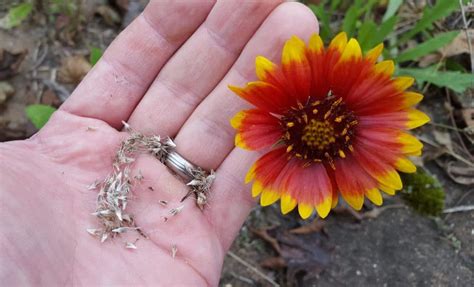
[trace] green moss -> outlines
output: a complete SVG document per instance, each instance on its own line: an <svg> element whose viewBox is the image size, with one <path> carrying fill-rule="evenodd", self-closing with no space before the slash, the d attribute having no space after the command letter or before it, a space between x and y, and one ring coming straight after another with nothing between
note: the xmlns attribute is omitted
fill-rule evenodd
<svg viewBox="0 0 474 287"><path fill-rule="evenodd" d="M438 180L420 168L419 168L417 172L413 174L406 174L402 176L405 187L401 193L402 198L414 209L422 215L435 216L439 216L442 212L444 208L445 194L441 185Z"/></svg>

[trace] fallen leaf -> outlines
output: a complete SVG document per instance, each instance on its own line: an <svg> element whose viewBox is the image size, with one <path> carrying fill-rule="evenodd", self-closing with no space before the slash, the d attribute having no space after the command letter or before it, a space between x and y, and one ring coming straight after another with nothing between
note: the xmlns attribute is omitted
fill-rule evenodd
<svg viewBox="0 0 474 287"><path fill-rule="evenodd" d="M267 229L251 229L252 232L259 237L271 245L274 250L278 253L281 253L281 249L277 240L268 234Z"/></svg>
<svg viewBox="0 0 474 287"><path fill-rule="evenodd" d="M20 66L27 55L27 51L12 52L0 48L0 80L4 80L13 76L17 74Z"/></svg>
<svg viewBox="0 0 474 287"><path fill-rule="evenodd" d="M41 104L47 105L55 107L59 107L61 105L61 101L58 97L56 93L52 90L50 89L46 89L41 97Z"/></svg>
<svg viewBox="0 0 474 287"><path fill-rule="evenodd" d="M453 150L453 148L451 138L449 133L444 131L434 130L433 133L435 139L437 143L444 147L445 147L449 150Z"/></svg>
<svg viewBox="0 0 474 287"><path fill-rule="evenodd" d="M438 63L442 58L446 58L458 55L465 53L470 53L469 48L468 42L468 38L466 32L462 31L451 43L439 49L436 53L430 54L421 58L419 62L419 67L427 67L435 63ZM474 29L468 29L467 32L472 40L474 37Z"/></svg>
<svg viewBox="0 0 474 287"><path fill-rule="evenodd" d="M76 56L71 56L64 59L63 60L58 72L58 78L60 82L77 85L84 77L88 73L91 68L91 65L85 57L80 55L74 55Z"/></svg>
<svg viewBox="0 0 474 287"><path fill-rule="evenodd" d="M0 82L0 106L4 104L8 99L8 98L14 94L15 90L8 82Z"/></svg>
<svg viewBox="0 0 474 287"><path fill-rule="evenodd" d="M260 230L255 234L259 236L264 240L270 243L279 256L267 258L261 262L262 267L277 269L286 268L286 278L289 287L296 282L303 282L317 275L329 264L330 258L330 254L328 250L322 247L327 238L323 238L322 234L317 232L313 232L309 234L301 234L299 235L293 234L283 228L279 227L271 230Z"/></svg>
<svg viewBox="0 0 474 287"><path fill-rule="evenodd" d="M446 169L447 173L452 180L459 184L466 185L474 185L474 167L468 165L462 162L458 161L452 161L447 164L447 168Z"/></svg>
<svg viewBox="0 0 474 287"><path fill-rule="evenodd" d="M461 110L462 114L464 120L466 124L466 126L470 127L474 127L474 108L466 108Z"/></svg>
<svg viewBox="0 0 474 287"><path fill-rule="evenodd" d="M101 5L96 9L96 13L101 16L108 25L113 26L114 26L121 23L121 18L117 11L115 10L111 7L107 5Z"/></svg>
<svg viewBox="0 0 474 287"><path fill-rule="evenodd" d="M315 219L317 220L315 220L308 224L303 225L297 228L290 230L290 233L295 234L308 234L316 232L320 232L323 231L323 230L325 223L324 221Z"/></svg>

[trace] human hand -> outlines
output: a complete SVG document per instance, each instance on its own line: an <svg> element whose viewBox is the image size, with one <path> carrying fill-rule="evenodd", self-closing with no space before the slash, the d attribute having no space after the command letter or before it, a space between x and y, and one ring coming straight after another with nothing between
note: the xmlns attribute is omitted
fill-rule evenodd
<svg viewBox="0 0 474 287"><path fill-rule="evenodd" d="M257 155L234 148L234 132L229 123L229 118L248 105L227 89L227 84L240 85L255 79L254 60L258 54L275 60L279 57L284 41L294 34L306 40L317 30L317 22L312 12L299 3L280 3L276 1L185 1L151 1L145 10L111 45L99 62L43 129L29 140L0 144L1 206L0 210L2 258L0 277L6 286L23 285L168 285L217 286L224 256L253 205L250 193L243 183L245 173ZM149 240L139 240L138 249L130 252L123 248L123 240L118 238L102 243L87 234L86 228L97 226L97 219L89 214L95 209L96 192L86 189L94 180L104 178L110 171L115 150L126 134L120 131L123 120L142 133L174 137L179 153L203 168L217 170L209 200L209 204L203 212L197 208L192 200L185 200L183 212L164 223L161 217L166 211L157 204L158 200L168 200L170 206L177 206L187 191L186 186L168 171L166 167L150 156L138 158L133 171L140 170L146 179L134 192L135 197L128 208L138 224L149 236ZM171 245L177 245L178 252L175 258L170 255ZM155 191L146 190L150 185Z"/></svg>

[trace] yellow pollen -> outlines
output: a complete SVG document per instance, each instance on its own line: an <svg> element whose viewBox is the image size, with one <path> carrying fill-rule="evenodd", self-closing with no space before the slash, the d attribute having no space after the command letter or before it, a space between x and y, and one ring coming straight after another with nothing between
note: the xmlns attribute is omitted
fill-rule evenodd
<svg viewBox="0 0 474 287"><path fill-rule="evenodd" d="M340 123L342 121L343 117L344 116L339 116L337 117L336 117L334 121Z"/></svg>
<svg viewBox="0 0 474 287"><path fill-rule="evenodd" d="M320 121L313 119L303 128L303 134L301 138L304 143L309 147L314 148L320 150L324 150L330 144L335 142L336 138L334 134L334 129L332 125L327 121Z"/></svg>
<svg viewBox="0 0 474 287"><path fill-rule="evenodd" d="M346 156L345 153L341 150L338 151L340 157L343 158L347 157Z"/></svg>
<svg viewBox="0 0 474 287"><path fill-rule="evenodd" d="M294 155L298 158L302 158L302 155L298 153L297 153Z"/></svg>
<svg viewBox="0 0 474 287"><path fill-rule="evenodd" d="M290 122L286 123L287 127L293 127L295 125L294 122Z"/></svg>
<svg viewBox="0 0 474 287"><path fill-rule="evenodd" d="M348 147L351 152L355 151L354 150L353 146L351 145L348 146Z"/></svg>
<svg viewBox="0 0 474 287"><path fill-rule="evenodd" d="M347 128L344 128L341 134L342 136L346 135L348 131Z"/></svg>
<svg viewBox="0 0 474 287"><path fill-rule="evenodd" d="M293 145L289 145L286 150L287 153L291 151L293 149Z"/></svg>
<svg viewBox="0 0 474 287"><path fill-rule="evenodd" d="M313 109L312 113L313 111L313 114L317 114L318 113L318 109Z"/></svg>

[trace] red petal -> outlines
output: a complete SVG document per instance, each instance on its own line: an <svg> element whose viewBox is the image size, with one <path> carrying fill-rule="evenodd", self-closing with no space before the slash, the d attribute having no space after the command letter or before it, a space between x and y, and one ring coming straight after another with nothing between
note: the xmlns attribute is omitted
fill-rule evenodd
<svg viewBox="0 0 474 287"><path fill-rule="evenodd" d="M231 90L242 98L255 106L260 109L264 111L275 113L281 113L288 110L288 108L295 102L282 90L276 86L266 82L258 81L256 82L249 82L245 88L242 88L234 86L228 86Z"/></svg>
<svg viewBox="0 0 474 287"><path fill-rule="evenodd" d="M286 89L292 97L302 103L306 103L310 95L311 75L311 68L307 57L306 56L306 50L305 43L300 39L294 36L285 43L282 54L282 70L287 80L287 84Z"/></svg>
<svg viewBox="0 0 474 287"><path fill-rule="evenodd" d="M279 120L270 114L266 112L256 109L246 110L237 113L231 121L231 125L238 131L235 140L236 145L245 149L256 150L268 147L276 143L282 137L282 130L279 123Z"/></svg>
<svg viewBox="0 0 474 287"><path fill-rule="evenodd" d="M303 167L301 161L297 159L292 159L296 164L292 165L291 175L285 185L287 191L292 197L296 199L298 203L303 203L315 206L319 205L329 198L332 198L332 186L329 177L323 164L313 164L307 167Z"/></svg>
<svg viewBox="0 0 474 287"><path fill-rule="evenodd" d="M352 155L348 155L345 159L340 159L335 161L336 169L334 172L338 188L345 201L352 207L357 210L361 209L363 205L365 193L371 189L377 188L377 183L357 162Z"/></svg>

